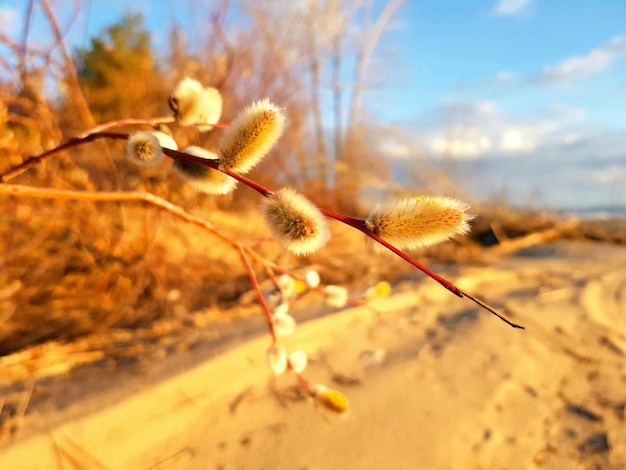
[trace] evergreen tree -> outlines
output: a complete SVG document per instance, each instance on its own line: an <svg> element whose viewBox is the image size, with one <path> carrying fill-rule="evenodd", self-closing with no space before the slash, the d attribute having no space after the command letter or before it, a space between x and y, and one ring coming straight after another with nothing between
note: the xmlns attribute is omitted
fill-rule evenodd
<svg viewBox="0 0 626 470"><path fill-rule="evenodd" d="M127 13L121 21L106 28L96 37L91 39L90 47L78 50L74 56L80 84L96 120L100 122L127 117L145 117L156 116L159 111L163 112L166 104L166 93L159 74L156 69L156 62L150 42L150 33L145 27L142 15Z"/></svg>

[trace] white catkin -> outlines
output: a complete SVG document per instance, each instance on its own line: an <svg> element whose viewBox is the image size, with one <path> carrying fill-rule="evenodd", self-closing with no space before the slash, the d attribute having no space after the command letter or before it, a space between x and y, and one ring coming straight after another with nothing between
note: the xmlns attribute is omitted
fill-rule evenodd
<svg viewBox="0 0 626 470"><path fill-rule="evenodd" d="M163 158L163 151L158 138L152 132L144 131L140 131L131 135L127 141L126 152L127 157L135 163L142 166L153 166L159 163Z"/></svg>

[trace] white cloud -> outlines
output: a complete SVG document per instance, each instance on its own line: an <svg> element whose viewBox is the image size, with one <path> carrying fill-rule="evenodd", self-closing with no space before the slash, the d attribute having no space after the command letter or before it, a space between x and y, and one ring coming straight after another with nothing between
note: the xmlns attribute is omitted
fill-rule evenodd
<svg viewBox="0 0 626 470"><path fill-rule="evenodd" d="M430 143L430 147L433 152L437 154L449 156L457 158L468 159L475 158L489 152L492 148L491 140L488 136L476 134L462 137L446 137L438 136L433 138Z"/></svg>
<svg viewBox="0 0 626 470"><path fill-rule="evenodd" d="M514 81L517 79L517 75L515 73L508 71L502 71L497 74L497 75L494 80L494 82L499 83L506 83Z"/></svg>
<svg viewBox="0 0 626 470"><path fill-rule="evenodd" d="M520 13L525 9L531 4L532 0L499 0L493 10L494 14L498 16L507 16L516 15Z"/></svg>
<svg viewBox="0 0 626 470"><path fill-rule="evenodd" d="M520 128L510 127L503 132L500 138L500 145L499 147L500 151L507 153L513 153L533 150L536 145L532 130Z"/></svg>
<svg viewBox="0 0 626 470"><path fill-rule="evenodd" d="M481 201L493 201L494 196L504 197L512 204L539 207L574 209L609 206L626 207L626 135L618 129L610 133L603 124L587 117L584 110L570 105L556 104L531 112L506 112L490 101L448 102L433 113L431 122L408 126L392 140L407 145L408 157L393 163L398 169L395 174L401 184L416 184L411 177L413 169L418 176L426 168L430 171L445 171L452 182L458 185L459 190ZM419 184L438 186L437 178L423 177ZM418 159L425 154L433 157L431 166L427 166L430 158Z"/></svg>
<svg viewBox="0 0 626 470"><path fill-rule="evenodd" d="M557 64L545 67L543 71L537 76L537 81L542 84L553 85L565 84L573 81L580 80L601 72L608 68L611 63L620 56L626 54L626 37L619 36L606 43L592 50L587 55L572 57Z"/></svg>
<svg viewBox="0 0 626 470"><path fill-rule="evenodd" d="M408 158L412 155L413 151L409 145L395 141L387 140L382 143L380 147L381 152L388 157L395 159L403 159Z"/></svg>
<svg viewBox="0 0 626 470"><path fill-rule="evenodd" d="M568 105L556 104L536 112L519 114L506 113L499 110L494 101L462 101L443 105L436 120L420 130L420 143L433 155L445 156L462 160L471 160L487 156L510 157L527 155L549 145L573 145L585 136L579 129L585 125L586 114L583 109Z"/></svg>

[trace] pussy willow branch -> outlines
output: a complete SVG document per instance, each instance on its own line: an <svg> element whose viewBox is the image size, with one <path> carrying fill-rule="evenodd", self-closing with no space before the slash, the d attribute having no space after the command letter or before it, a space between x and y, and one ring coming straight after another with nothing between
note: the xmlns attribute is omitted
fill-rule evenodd
<svg viewBox="0 0 626 470"><path fill-rule="evenodd" d="M127 140L129 134L104 132L97 132L81 137L77 137L73 138L61 145L39 155L30 157L19 165L6 171L0 175L0 182L4 183L17 176L47 159L67 149L93 141L105 138L123 140Z"/></svg>
<svg viewBox="0 0 626 470"><path fill-rule="evenodd" d="M251 258L262 266L274 285L278 288L278 283L274 273L285 274L299 281L304 281L304 279L259 254L250 247L220 232L215 226L205 219L194 215L174 204L151 193L142 191L108 192L100 191L67 190L48 188L41 188L29 186L0 184L0 194L41 198L73 200L85 200L107 202L143 202L161 209L186 222L201 227L239 251L268 323L274 342L275 338L271 321L271 314L260 289L259 283L249 262ZM364 305L364 301L357 299L349 299L348 303L352 305ZM316 287L309 290L324 294L324 288Z"/></svg>
<svg viewBox="0 0 626 470"><path fill-rule="evenodd" d="M243 246L239 246L239 250L240 256L245 266L250 280L256 293L270 331L270 334L272 338L272 344L277 344L277 338L271 313L260 286L255 272L251 265Z"/></svg>
<svg viewBox="0 0 626 470"><path fill-rule="evenodd" d="M505 315L481 300L459 288L449 281L426 267L367 228L365 224L365 220L351 217L322 208L318 208L322 213L327 216L352 227L360 231L430 277L446 289L459 297L466 297L478 305L496 316L506 323L515 328L525 329L524 327L514 322ZM225 173L258 192L265 197L271 196L274 192L258 183L229 170L224 170ZM208 160L188 155L182 152L164 149L164 153L173 158L180 158L200 163L213 168L217 169L219 164L219 160Z"/></svg>
<svg viewBox="0 0 626 470"><path fill-rule="evenodd" d="M442 286L459 297L466 297L496 316L506 323L515 328L523 329L524 327L514 322L483 301L457 287L452 283L429 269L389 243L367 228L364 220L354 218L325 209L320 207L321 212L327 216L352 227L360 231L370 238L388 249L436 281ZM21 165L0 176L0 181L4 182L38 163L45 158L66 149L101 138L122 139L128 139L129 134L98 132L84 137L72 139L64 144L37 157L32 157ZM219 170L219 161L201 158L170 149L164 148L164 153L172 159L182 159L198 163ZM222 170L225 173L258 192L265 197L271 196L273 191L256 182L229 170ZM32 161L30 165L16 173L17 170Z"/></svg>
<svg viewBox="0 0 626 470"><path fill-rule="evenodd" d="M81 144L103 138L118 139L127 140L128 134L103 132L113 128L131 125L145 125L154 126L158 124L166 124L176 122L175 116L164 116L166 117L146 118L129 118L112 121L96 125L71 139L65 143L41 154L37 156L32 156L19 165L11 169L0 175L0 182L4 183L26 171L36 165L60 152ZM230 124L222 123L210 124L216 128L228 128Z"/></svg>
<svg viewBox="0 0 626 470"><path fill-rule="evenodd" d="M175 122L176 118L173 116L166 116L168 117L144 118L129 118L106 122L95 126L76 136L78 138L83 138L93 134L105 131L112 128L130 125L147 125L154 126L158 124L166 124Z"/></svg>

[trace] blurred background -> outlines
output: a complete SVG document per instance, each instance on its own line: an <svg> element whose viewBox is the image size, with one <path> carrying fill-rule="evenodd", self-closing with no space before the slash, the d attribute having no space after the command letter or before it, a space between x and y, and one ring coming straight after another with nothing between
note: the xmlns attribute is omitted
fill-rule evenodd
<svg viewBox="0 0 626 470"><path fill-rule="evenodd" d="M484 259L483 246L560 227L572 215L594 223L550 232L550 236L577 237L624 242L624 230L608 220L626 215L626 4L623 0L589 1L506 0L441 2L388 0L210 1L146 1L0 0L0 174L100 123L118 119L169 116L168 95L186 75L219 89L224 99L223 122L228 122L250 102L267 97L287 111L286 134L250 177L272 188L288 185L301 190L321 206L364 218L374 203L397 195L442 194L469 201L478 215L471 236L420 253L420 259L437 263L468 262ZM242 308L251 284L236 252L201 230L179 222L154 209L132 204L61 201L0 196L0 357L48 344L77 344L102 354L83 359L119 363L154 350L157 339L240 316L259 314L258 307ZM233 238L254 242L268 234L257 214L259 195L244 187L223 198L197 194L171 175L168 161L155 168L139 168L124 160L122 143L94 142L57 156L10 181L15 184L99 191L147 190L209 220ZM258 244L258 252L295 270L316 265L325 282L366 287L381 279L393 280L410 270L396 259L370 257L361 237L333 225L334 240L326 250L305 259L287 258L271 243ZM180 149L191 144L213 149L221 135L219 129L205 134L171 125ZM163 346L169 351L186 345L173 340Z"/></svg>

